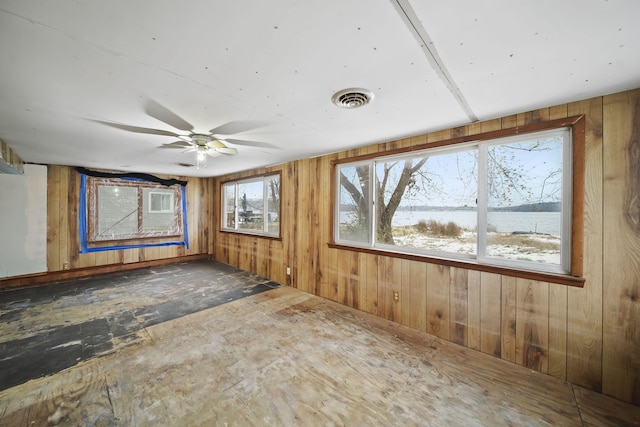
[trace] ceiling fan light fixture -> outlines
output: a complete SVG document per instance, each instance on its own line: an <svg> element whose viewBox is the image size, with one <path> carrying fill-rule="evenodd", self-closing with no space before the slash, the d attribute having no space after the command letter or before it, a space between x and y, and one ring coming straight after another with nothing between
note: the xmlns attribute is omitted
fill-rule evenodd
<svg viewBox="0 0 640 427"><path fill-rule="evenodd" d="M197 150L196 153L196 169L200 169L201 167L206 168L207 166L207 149L206 145L199 145Z"/></svg>
<svg viewBox="0 0 640 427"><path fill-rule="evenodd" d="M361 107L371 102L374 98L374 94L369 90L361 88L348 88L336 92L331 98L333 103L339 107L349 109L353 109Z"/></svg>
<svg viewBox="0 0 640 427"><path fill-rule="evenodd" d="M210 135L198 134L191 134L189 137L192 143L193 143L199 147L203 147L202 146L206 147L208 143L209 143L215 139L211 136Z"/></svg>

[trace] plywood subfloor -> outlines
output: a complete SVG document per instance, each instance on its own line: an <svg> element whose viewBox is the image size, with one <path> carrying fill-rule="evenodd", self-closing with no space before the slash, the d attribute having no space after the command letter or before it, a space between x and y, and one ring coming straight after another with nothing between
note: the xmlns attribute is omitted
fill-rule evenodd
<svg viewBox="0 0 640 427"><path fill-rule="evenodd" d="M368 426L413 425L436 426L524 426L638 425L640 409L521 367L291 288L281 287L144 328L140 340L114 354L88 360L59 373L31 381L0 392L0 426L86 425L97 426L266 426L329 425Z"/></svg>

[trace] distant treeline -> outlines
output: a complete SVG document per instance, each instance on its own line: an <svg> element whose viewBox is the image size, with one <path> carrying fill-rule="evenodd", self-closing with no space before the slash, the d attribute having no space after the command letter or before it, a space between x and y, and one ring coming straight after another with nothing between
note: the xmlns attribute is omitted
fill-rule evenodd
<svg viewBox="0 0 640 427"><path fill-rule="evenodd" d="M525 204L509 207L489 207L488 210L492 212L561 212L561 202L541 202L543 203ZM439 211L475 211L477 207L465 206L399 206L397 211L428 211L432 212ZM356 211L357 209L355 205L343 204L341 206L341 211Z"/></svg>
<svg viewBox="0 0 640 427"><path fill-rule="evenodd" d="M495 207L487 209L490 211L500 211L523 212L561 212L561 202L543 202L541 203L529 204L525 204L512 207L502 208Z"/></svg>

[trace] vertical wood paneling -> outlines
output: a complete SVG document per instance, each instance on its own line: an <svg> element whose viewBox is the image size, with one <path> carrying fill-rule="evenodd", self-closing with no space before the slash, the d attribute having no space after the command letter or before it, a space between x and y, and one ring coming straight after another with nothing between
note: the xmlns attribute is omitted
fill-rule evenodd
<svg viewBox="0 0 640 427"><path fill-rule="evenodd" d="M336 301L342 303L342 304L352 306L349 303L349 297L351 270L351 259L349 251L336 250L337 264L337 296Z"/></svg>
<svg viewBox="0 0 640 427"><path fill-rule="evenodd" d="M512 128L516 126L517 126L517 115L511 115L509 116L503 117L501 120L501 128L504 129Z"/></svg>
<svg viewBox="0 0 640 427"><path fill-rule="evenodd" d="M400 286L402 278L402 264L400 259L388 257L378 257L378 316L385 318L385 319L400 323L400 307L399 302L394 301L393 296L394 292L398 292L398 296L400 296Z"/></svg>
<svg viewBox="0 0 640 427"><path fill-rule="evenodd" d="M281 216L280 231L283 239L282 244L283 251L282 255L284 264L279 267L276 264L271 271L275 271L279 268L283 268L282 279L278 283L284 283L291 286L297 286L296 273L298 269L296 267L298 263L297 242L296 236L298 232L298 223L296 215L299 210L298 200L299 189L298 162L289 162L282 177L281 188ZM290 275L286 276L286 267L290 268Z"/></svg>
<svg viewBox="0 0 640 427"><path fill-rule="evenodd" d="M47 220L47 267L48 271L55 271L62 270L62 263L59 258L61 254L59 248L60 235L58 226L58 222L60 206L60 167L53 165L47 168L47 207L48 211Z"/></svg>
<svg viewBox="0 0 640 427"><path fill-rule="evenodd" d="M481 343L480 350L485 353L490 354L497 357L501 357L501 339L500 335L501 325L501 276L496 274L481 272L481 330L480 337Z"/></svg>
<svg viewBox="0 0 640 427"><path fill-rule="evenodd" d="M604 147L604 219L605 223L604 244L604 281L606 285L603 304L603 392L624 400L640 405L640 89L633 92L606 97L604 111L605 124Z"/></svg>
<svg viewBox="0 0 640 427"><path fill-rule="evenodd" d="M552 120L564 118L569 117L567 106L566 104L562 104L562 105L555 106L549 108L549 119Z"/></svg>
<svg viewBox="0 0 640 427"><path fill-rule="evenodd" d="M66 225L67 245L66 249L67 257L70 262L71 268L84 268L96 265L96 253L80 254L80 237L78 231L78 215L80 196L80 192L81 176L74 169L66 168L66 179L68 183L67 192L66 212L67 218ZM106 264L110 261L106 258L104 262Z"/></svg>
<svg viewBox="0 0 640 427"><path fill-rule="evenodd" d="M516 362L516 317L517 293L516 278L507 276L502 276L501 306L501 358L512 362Z"/></svg>
<svg viewBox="0 0 640 427"><path fill-rule="evenodd" d="M297 275L298 281L297 288L312 293L316 289L311 284L314 273L312 267L311 251L312 246L315 242L312 239L311 210L310 185L311 163L310 159L306 159L299 162L299 192L297 196L299 200L298 204L300 208L296 215L298 233L294 237L296 240L296 246L298 254Z"/></svg>
<svg viewBox="0 0 640 427"><path fill-rule="evenodd" d="M370 255L366 254L359 254L358 259L359 282L358 283L359 288L358 291L358 297L359 299L357 307L363 311L367 311L367 272L368 274L367 266Z"/></svg>
<svg viewBox="0 0 640 427"><path fill-rule="evenodd" d="M482 133L487 132L498 130L502 128L502 120L500 119L495 119L486 121L480 123L480 128Z"/></svg>
<svg viewBox="0 0 640 427"><path fill-rule="evenodd" d="M399 297L400 299L400 318L399 323L405 326L411 326L411 321L412 315L410 303L411 299L411 269L412 261L404 259L401 262L401 281Z"/></svg>
<svg viewBox="0 0 640 427"><path fill-rule="evenodd" d="M270 277L270 267L273 261L273 254L270 245L270 241L266 239L260 239L256 241L257 245L254 262L256 270L255 273L263 277Z"/></svg>
<svg viewBox="0 0 640 427"><path fill-rule="evenodd" d="M567 333L567 304L568 292L565 286L554 284L549 284L549 374L557 378L566 379L566 371Z"/></svg>
<svg viewBox="0 0 640 427"><path fill-rule="evenodd" d="M517 278L517 305L516 314L517 318L516 335L516 363L536 371L548 373L548 283L539 282Z"/></svg>
<svg viewBox="0 0 640 427"><path fill-rule="evenodd" d="M400 258L391 258L387 257L386 263L386 287L385 300L386 318L399 324L401 320L401 293L402 271L402 263ZM398 301L395 301L394 296L394 292L397 292L398 297Z"/></svg>
<svg viewBox="0 0 640 427"><path fill-rule="evenodd" d="M392 284L390 283L391 277L387 277L393 275L393 267L392 258L382 256L378 257L377 272L377 279L378 283L377 290L377 296L378 306L377 315L390 321L390 312L392 309L391 292L392 294Z"/></svg>
<svg viewBox="0 0 640 427"><path fill-rule="evenodd" d="M459 268L451 268L450 307L451 318L449 335L452 342L466 346L468 342L467 332L468 312L468 270Z"/></svg>
<svg viewBox="0 0 640 427"><path fill-rule="evenodd" d="M59 238L58 245L58 250L61 257L60 261L63 263L69 263L70 268L77 268L72 262L72 256L77 254L70 253L70 240L73 236L70 236L68 223L70 219L69 215L68 206L69 184L70 168L64 167L60 167L59 176L60 180L59 197L59 204L57 224ZM62 265L58 265L58 269L62 269Z"/></svg>
<svg viewBox="0 0 640 427"><path fill-rule="evenodd" d="M324 238L323 253L323 257L327 261L323 263L329 268L325 268L323 276L327 284L327 298L328 298L334 301L340 301L338 286L339 275L338 268L338 250L328 247L329 238L327 232ZM326 218L324 222L328 222Z"/></svg>
<svg viewBox="0 0 640 427"><path fill-rule="evenodd" d="M410 278L409 309L411 314L410 327L426 332L427 330L427 293L428 295L427 265L424 263L412 261L410 265Z"/></svg>
<svg viewBox="0 0 640 427"><path fill-rule="evenodd" d="M310 248L310 255L311 261L310 266L311 272L310 277L312 281L310 285L316 295L327 297L326 283L324 283L320 264L321 260L321 255L324 245L321 225L322 217L321 206L324 206L325 199L322 198L321 179L322 170L319 164L321 159L315 158L310 160L310 184L309 191L310 195L311 219L311 228L309 232Z"/></svg>
<svg viewBox="0 0 640 427"><path fill-rule="evenodd" d="M427 264L428 285L427 306L427 333L449 340L450 334L450 327L449 323L450 319L449 306L450 268L446 266L433 264Z"/></svg>
<svg viewBox="0 0 640 427"><path fill-rule="evenodd" d="M378 272L378 266L379 258L385 258L370 254L365 255L366 260L365 299L365 311L369 313L377 315L378 313L378 279L379 281Z"/></svg>
<svg viewBox="0 0 640 427"><path fill-rule="evenodd" d="M568 327L571 332L567 340L567 380L571 382L596 391L602 391L602 299L603 287L602 276L603 254L603 226L602 213L603 209L602 140L602 98L568 104L568 115L585 114L586 123L585 144L585 165L584 216L584 239L583 260L585 284L582 289L568 289Z"/></svg>
<svg viewBox="0 0 640 427"><path fill-rule="evenodd" d="M349 257L349 278L347 294L347 305L354 308L361 309L360 304L360 284L361 280L360 275L360 252L349 252L347 256Z"/></svg>
<svg viewBox="0 0 640 427"><path fill-rule="evenodd" d="M480 351L481 342L480 338L481 330L481 272L472 270L468 271L468 296L467 307L468 313L467 317L468 321L467 334L467 346Z"/></svg>
<svg viewBox="0 0 640 427"><path fill-rule="evenodd" d="M317 215L314 224L317 228L319 241L317 241L318 251L317 279L320 283L322 291L320 295L332 300L337 300L337 252L333 249L328 247L331 233L329 229L330 225L331 210L329 201L331 197L330 171L331 160L334 156L323 156L316 159L315 166L316 172L313 186L315 190L316 198L316 205L315 210Z"/></svg>

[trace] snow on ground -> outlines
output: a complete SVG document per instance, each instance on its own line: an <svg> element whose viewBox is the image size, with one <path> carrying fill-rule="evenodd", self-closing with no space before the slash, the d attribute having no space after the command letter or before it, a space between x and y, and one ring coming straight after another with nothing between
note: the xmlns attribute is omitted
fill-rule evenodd
<svg viewBox="0 0 640 427"><path fill-rule="evenodd" d="M458 238L433 237L420 233L412 233L401 236L394 236L395 244L400 246L453 253L476 255L476 232L465 230ZM560 264L560 239L551 235L533 234L517 235L523 237L525 237L545 243L554 243L558 245L558 250L541 249L534 247L528 247L512 245L491 245L487 247L487 255L498 258L553 264ZM511 236L511 233L489 233L494 235Z"/></svg>

